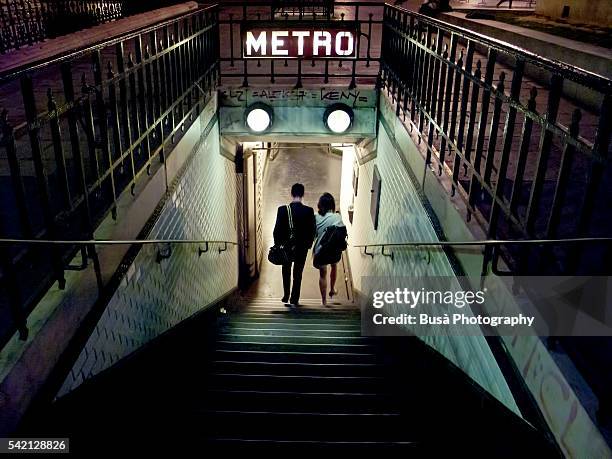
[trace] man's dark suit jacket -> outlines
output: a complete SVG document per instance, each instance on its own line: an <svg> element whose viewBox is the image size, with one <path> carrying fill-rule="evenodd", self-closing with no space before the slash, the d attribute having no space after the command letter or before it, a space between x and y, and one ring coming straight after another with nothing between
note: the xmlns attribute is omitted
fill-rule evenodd
<svg viewBox="0 0 612 459"><path fill-rule="evenodd" d="M296 245L296 250L307 250L311 248L316 234L316 226L314 212L313 208L306 206L300 202L292 202L291 205L294 232ZM276 222L273 234L275 244L280 245L284 244L288 241L289 235L289 224L287 210L285 205L278 207Z"/></svg>

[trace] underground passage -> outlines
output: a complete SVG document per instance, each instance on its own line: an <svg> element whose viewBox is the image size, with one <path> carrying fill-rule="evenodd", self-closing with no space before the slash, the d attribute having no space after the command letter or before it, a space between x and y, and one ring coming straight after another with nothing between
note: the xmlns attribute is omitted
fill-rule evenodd
<svg viewBox="0 0 612 459"><path fill-rule="evenodd" d="M131 1L21 3L8 0L0 14L0 453L133 454L185 457L227 452L383 452L391 457L612 458L612 301L610 297L612 243L610 141L612 122L612 55L601 34L610 29L610 10L597 2L604 24L584 20L577 0L564 18L555 18L550 0L516 0L507 7L488 1L294 1L152 2L146 5Z"/></svg>

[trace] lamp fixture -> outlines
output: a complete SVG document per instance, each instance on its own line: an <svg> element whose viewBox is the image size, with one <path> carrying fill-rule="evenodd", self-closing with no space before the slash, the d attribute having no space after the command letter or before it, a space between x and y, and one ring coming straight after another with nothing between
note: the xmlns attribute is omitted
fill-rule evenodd
<svg viewBox="0 0 612 459"><path fill-rule="evenodd" d="M271 127L273 122L273 108L261 102L257 102L250 105L245 111L245 123L249 130L254 133L263 133Z"/></svg>
<svg viewBox="0 0 612 459"><path fill-rule="evenodd" d="M330 106L324 111L324 123L329 130L336 134L340 134L348 131L352 127L354 116L353 110L345 104L338 103Z"/></svg>

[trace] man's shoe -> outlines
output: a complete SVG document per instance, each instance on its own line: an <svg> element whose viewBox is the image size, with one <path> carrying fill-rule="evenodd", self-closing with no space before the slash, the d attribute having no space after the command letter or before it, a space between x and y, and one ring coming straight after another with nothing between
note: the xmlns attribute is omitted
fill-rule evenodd
<svg viewBox="0 0 612 459"><path fill-rule="evenodd" d="M284 296L281 300L282 303L288 303L288 296Z"/></svg>

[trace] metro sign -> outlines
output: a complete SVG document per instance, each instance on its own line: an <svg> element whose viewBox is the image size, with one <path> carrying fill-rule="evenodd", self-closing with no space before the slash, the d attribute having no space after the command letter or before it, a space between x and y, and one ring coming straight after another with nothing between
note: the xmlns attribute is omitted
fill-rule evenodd
<svg viewBox="0 0 612 459"><path fill-rule="evenodd" d="M355 58L356 54L357 29L349 23L340 26L334 23L316 24L310 25L303 25L297 24L284 27L275 26L263 26L256 24L246 26L243 32L243 58L277 58L284 59L307 58Z"/></svg>

